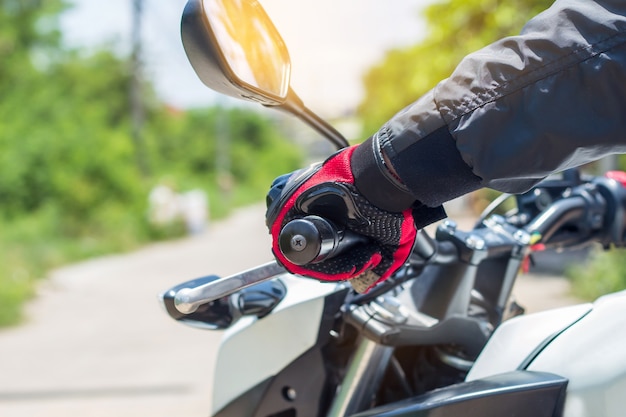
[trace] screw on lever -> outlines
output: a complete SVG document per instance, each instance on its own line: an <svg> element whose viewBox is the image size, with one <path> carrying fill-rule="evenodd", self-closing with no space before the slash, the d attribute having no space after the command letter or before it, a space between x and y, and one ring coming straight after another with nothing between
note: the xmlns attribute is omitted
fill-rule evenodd
<svg viewBox="0 0 626 417"><path fill-rule="evenodd" d="M279 247L284 256L295 265L302 265L318 263L333 257L357 244L367 242L367 237L341 229L329 221L319 216L310 215L299 219L292 220L285 225L279 234Z"/></svg>

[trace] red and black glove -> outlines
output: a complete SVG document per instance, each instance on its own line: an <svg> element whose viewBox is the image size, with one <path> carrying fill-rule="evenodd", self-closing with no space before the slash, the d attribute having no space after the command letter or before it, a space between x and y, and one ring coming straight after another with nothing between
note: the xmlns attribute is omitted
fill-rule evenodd
<svg viewBox="0 0 626 417"><path fill-rule="evenodd" d="M377 283L386 279L405 263L412 250L418 228L431 223L446 215L441 207L434 209L412 203L412 198L407 194L398 199L407 207L397 211L384 210L370 202L358 188L368 187L355 179L353 161L360 158L354 156L359 146L354 146L336 153L323 163L276 179L268 195L268 207L266 221L272 237L272 250L277 260L291 273L327 281L349 280L357 292L365 292ZM353 246L348 250L322 262L303 265L294 264L280 251L279 240L280 232L289 221L308 215L316 215L329 220L343 229L364 236L363 242ZM415 218L420 219L420 224L416 225Z"/></svg>

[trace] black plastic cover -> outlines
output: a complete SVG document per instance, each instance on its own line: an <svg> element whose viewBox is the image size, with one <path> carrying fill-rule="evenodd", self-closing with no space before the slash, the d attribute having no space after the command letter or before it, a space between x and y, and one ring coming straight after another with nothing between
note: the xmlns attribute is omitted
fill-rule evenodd
<svg viewBox="0 0 626 417"><path fill-rule="evenodd" d="M568 380L560 376L548 373L523 371L514 371L479 380L462 383L435 390L429 393L407 400L390 404L353 415L353 417L502 417L562 417L566 388Z"/></svg>

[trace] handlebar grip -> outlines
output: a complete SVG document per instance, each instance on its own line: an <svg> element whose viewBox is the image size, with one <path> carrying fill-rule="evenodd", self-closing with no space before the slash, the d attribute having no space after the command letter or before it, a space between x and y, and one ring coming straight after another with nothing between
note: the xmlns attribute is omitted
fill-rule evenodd
<svg viewBox="0 0 626 417"><path fill-rule="evenodd" d="M295 265L303 265L321 262L333 257L357 244L366 242L367 238L361 235L340 229L333 223L319 216L310 215L305 217L288 222L281 231L279 237L279 247L284 256Z"/></svg>

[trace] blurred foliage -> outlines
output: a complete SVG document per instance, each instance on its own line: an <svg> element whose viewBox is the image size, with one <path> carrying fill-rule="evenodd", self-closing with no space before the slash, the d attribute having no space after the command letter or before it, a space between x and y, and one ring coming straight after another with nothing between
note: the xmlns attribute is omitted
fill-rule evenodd
<svg viewBox="0 0 626 417"><path fill-rule="evenodd" d="M447 0L433 4L426 8L424 14L427 26L427 34L424 40L415 46L389 51L381 63L370 69L364 78L364 83L366 92L364 101L359 105L359 114L364 122L364 137L372 134L398 111L411 103L431 89L440 81L449 76L464 56L503 37L519 33L524 24L532 17L552 4L551 0Z"/></svg>
<svg viewBox="0 0 626 417"><path fill-rule="evenodd" d="M565 271L565 276L571 280L572 284L572 293L577 297L583 300L592 301L603 295L619 291L626 290L626 249L622 248L611 247L607 250L599 246L594 246L586 259L581 259L579 263L568 265ZM626 172L626 155L617 155L615 168ZM593 175L603 175L598 164L593 164L589 169Z"/></svg>
<svg viewBox="0 0 626 417"><path fill-rule="evenodd" d="M572 290L574 295L584 300L593 301L602 295L626 289L626 249L614 249L607 251L600 249L595 250L584 265L575 265L571 266L567 269L566 274L572 281Z"/></svg>
<svg viewBox="0 0 626 417"><path fill-rule="evenodd" d="M225 215L231 206L260 200L274 177L302 165L300 151L282 137L274 123L256 113L238 108L210 108L187 111L172 109L157 100L148 82L144 84L146 113L142 135L149 174L141 174L131 134L129 87L131 76L129 59L105 50L88 53L63 48L56 20L65 7L62 0L0 0L0 165L0 326L19 321L21 305L34 291L34 282L51 268L77 259L130 248L150 240L180 235L186 229L179 227L159 228L148 221L148 194L156 184L166 184L178 191L202 188L210 197L211 216ZM227 137L229 145L223 152L230 163L231 175L217 175L216 158L216 138L219 134Z"/></svg>

